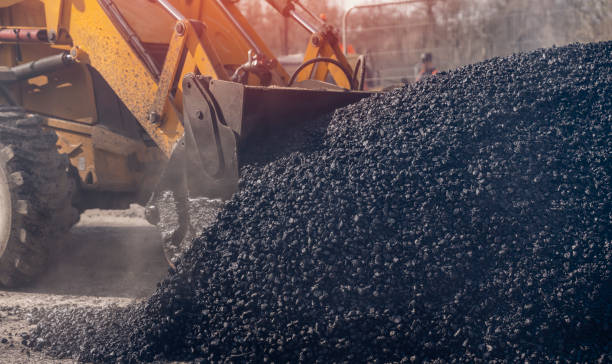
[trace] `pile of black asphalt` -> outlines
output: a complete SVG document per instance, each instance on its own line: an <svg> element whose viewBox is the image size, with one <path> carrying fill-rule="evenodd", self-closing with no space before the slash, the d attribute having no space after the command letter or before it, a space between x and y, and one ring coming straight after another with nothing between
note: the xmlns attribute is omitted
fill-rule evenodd
<svg viewBox="0 0 612 364"><path fill-rule="evenodd" d="M58 308L40 314L28 345L56 356L95 362L128 362L162 360L192 360L206 362L516 362L612 362L612 41L539 50L469 65L387 93L372 96L280 138L285 148L268 160L254 158L243 168L240 189L219 214L216 222L194 241L193 246L150 298L125 309L111 308L102 310Z"/></svg>

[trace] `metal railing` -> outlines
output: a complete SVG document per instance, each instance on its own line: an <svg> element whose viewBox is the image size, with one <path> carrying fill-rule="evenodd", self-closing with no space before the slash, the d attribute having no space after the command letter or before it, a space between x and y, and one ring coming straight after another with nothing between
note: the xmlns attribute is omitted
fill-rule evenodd
<svg viewBox="0 0 612 364"><path fill-rule="evenodd" d="M366 54L370 66L366 78L369 87L384 87L399 83L414 81L420 67L420 54L427 52L433 53L434 65L440 70L448 70L496 56L504 56L514 53L578 41L593 41L587 37L580 37L578 34L584 26L578 19L576 9L568 6L549 9L530 6L530 2L525 2L524 7L495 13L483 11L466 11L459 16L445 18L443 11L449 2L417 0L396 1L356 6L345 11L342 23L342 41L346 51L353 45L357 53ZM395 6L399 9L384 9L377 14L359 13L375 8L390 7ZM427 20L431 19L431 4L439 4L435 11L434 23ZM361 15L362 22L357 21L357 15ZM433 28L436 34L431 34Z"/></svg>
<svg viewBox="0 0 612 364"><path fill-rule="evenodd" d="M344 46L345 55L347 51L347 31L348 17L353 11L361 9L372 8L376 8L401 5L417 3L423 3L425 0L405 0L401 1L396 1L373 4L356 5L350 8L345 11L342 18L342 42Z"/></svg>

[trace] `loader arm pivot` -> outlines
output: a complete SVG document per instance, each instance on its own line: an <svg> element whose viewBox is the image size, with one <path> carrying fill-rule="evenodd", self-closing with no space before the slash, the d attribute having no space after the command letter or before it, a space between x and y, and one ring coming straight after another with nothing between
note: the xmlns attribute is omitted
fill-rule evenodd
<svg viewBox="0 0 612 364"><path fill-rule="evenodd" d="M359 69L355 72L342 51L339 40L339 35L337 29L319 18L310 11L297 0L266 0L271 6L284 16L293 19L311 34L307 48L304 57L304 65L308 62L311 64L302 69L298 74L294 75L297 82L301 82L310 79L325 81L330 73L337 85L347 89L354 89L363 90L363 85L355 75L363 71ZM336 61L333 68L329 62L313 62L323 58L330 58ZM347 71L352 76L350 80L346 75ZM362 68L364 62L362 59L360 68ZM302 9L302 13L297 11Z"/></svg>

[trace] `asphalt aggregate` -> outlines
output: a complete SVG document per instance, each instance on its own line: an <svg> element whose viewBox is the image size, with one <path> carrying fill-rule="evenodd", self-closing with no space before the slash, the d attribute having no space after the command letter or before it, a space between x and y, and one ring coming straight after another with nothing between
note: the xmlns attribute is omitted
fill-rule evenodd
<svg viewBox="0 0 612 364"><path fill-rule="evenodd" d="M190 360L206 362L520 362L612 362L612 339L612 42L591 44L577 44L496 58L437 75L424 81L367 98L278 138L283 146L260 152L243 167L240 189L219 214L215 223L193 242L193 246L147 301L126 308L92 309L58 308L37 313L37 326L25 344L55 356L95 362L129 362L163 360Z"/></svg>

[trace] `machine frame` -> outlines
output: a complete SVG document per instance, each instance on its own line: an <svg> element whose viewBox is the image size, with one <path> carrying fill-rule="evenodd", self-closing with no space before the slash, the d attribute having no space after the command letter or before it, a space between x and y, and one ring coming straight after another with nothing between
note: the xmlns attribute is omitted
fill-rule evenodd
<svg viewBox="0 0 612 364"><path fill-rule="evenodd" d="M154 188L158 177L185 134L183 78L187 75L203 76L212 80L231 81L248 86L287 87L291 78L237 8L234 1L220 0L189 1L185 0L135 2L127 0L0 0L0 60L4 66L0 71L0 85L4 102L23 106L26 110L42 115L45 125L57 132L59 152L67 155L80 184L79 208L121 208L132 202L146 202ZM341 51L336 30L307 11L297 0L266 0L280 13L295 20L312 34L305 52L304 66L293 79L296 85L314 88L305 81L334 79L337 86L347 89L360 88L355 79L348 79L346 70L353 74L353 68ZM237 139L241 139L242 119L235 128L227 120L219 120L219 126L231 126ZM321 59L330 59L340 67L327 62L317 62ZM223 102L231 104L235 98ZM238 173L234 167L230 175Z"/></svg>

